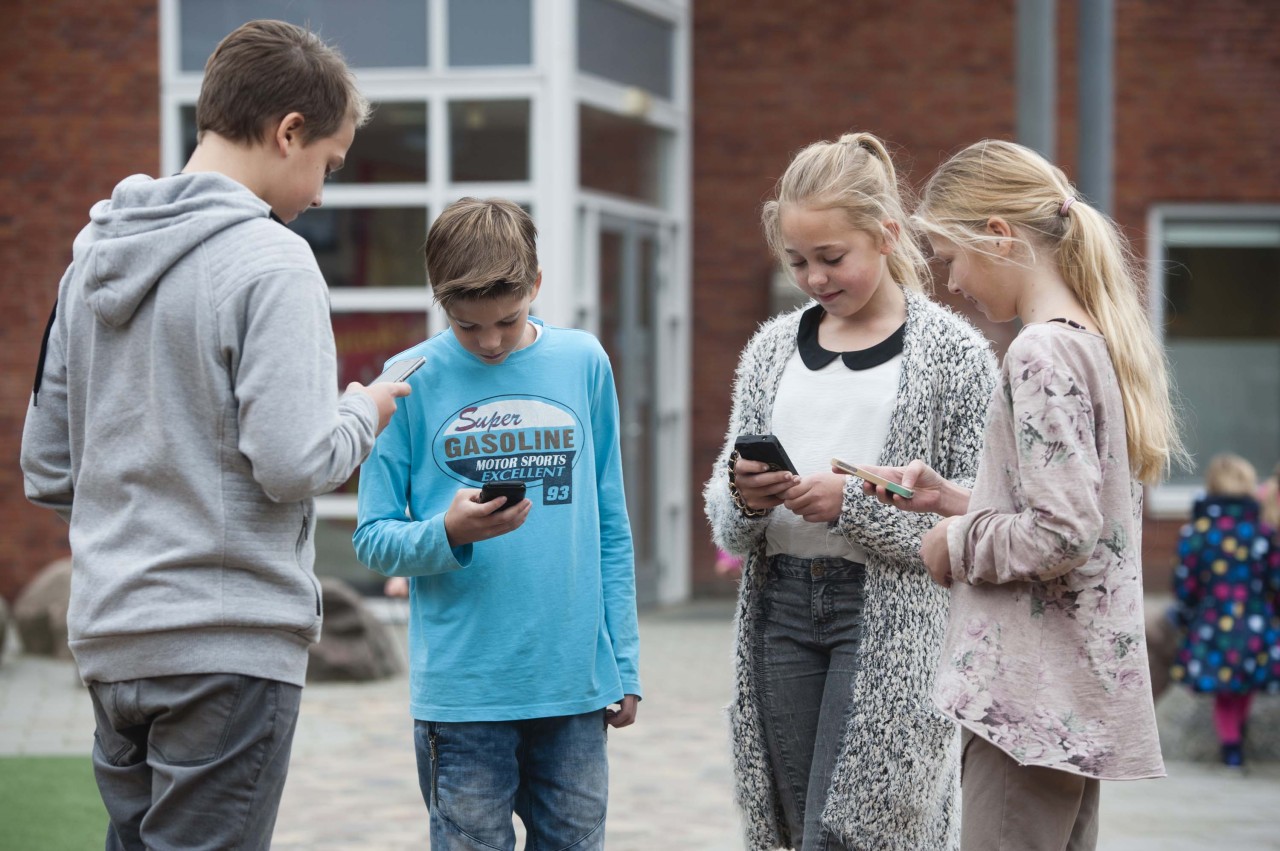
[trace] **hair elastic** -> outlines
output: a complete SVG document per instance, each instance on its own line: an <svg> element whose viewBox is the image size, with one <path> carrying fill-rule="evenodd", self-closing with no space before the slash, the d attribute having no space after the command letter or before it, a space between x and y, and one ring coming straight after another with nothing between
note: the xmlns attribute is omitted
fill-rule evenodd
<svg viewBox="0 0 1280 851"><path fill-rule="evenodd" d="M1058 212L1059 216L1063 217L1067 216L1070 207L1076 200L1076 196L1068 196L1062 204Z"/></svg>

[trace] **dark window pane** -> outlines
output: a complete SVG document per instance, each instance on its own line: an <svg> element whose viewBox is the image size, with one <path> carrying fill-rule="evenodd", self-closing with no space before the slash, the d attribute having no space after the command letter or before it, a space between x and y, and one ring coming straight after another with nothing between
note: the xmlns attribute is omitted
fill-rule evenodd
<svg viewBox="0 0 1280 851"><path fill-rule="evenodd" d="M362 0L358 3L345 0L180 0L180 66L183 71L202 71L210 54L225 36L246 21L265 18L283 20L311 29L327 42L336 45L353 67L425 67L427 63L427 0Z"/></svg>
<svg viewBox="0 0 1280 851"><path fill-rule="evenodd" d="M669 23L612 0L579 0L578 15L578 67L582 71L598 75L623 84L642 88L667 99L672 98L673 84L674 27Z"/></svg>
<svg viewBox="0 0 1280 851"><path fill-rule="evenodd" d="M1183 437L1195 460L1195 471L1173 470L1169 479L1174 482L1199 485L1205 468L1214 454L1229 451L1242 455L1264 473L1272 469L1280 456L1280 245L1267 245L1267 240L1247 238L1256 225L1243 226L1233 235L1246 244L1232 244L1233 232L1226 222L1201 227L1209 244L1197 245L1185 238L1166 248L1164 283L1167 349L1172 376L1181 401ZM1169 228L1171 234L1194 231L1194 225Z"/></svg>
<svg viewBox="0 0 1280 851"><path fill-rule="evenodd" d="M376 103L369 123L359 130L347 155L344 167L329 179L335 183L427 182L428 142L427 110L425 103ZM183 141L182 164L186 164L196 146L195 106L183 106L180 111L181 137Z"/></svg>
<svg viewBox="0 0 1280 851"><path fill-rule="evenodd" d="M530 0L450 0L448 9L449 61L450 66L491 66L530 65L532 55L532 20Z"/></svg>
<svg viewBox="0 0 1280 851"><path fill-rule="evenodd" d="M582 187L612 193L659 206L667 202L667 165L671 134L641 121L585 106L580 106L580 178Z"/></svg>
<svg viewBox="0 0 1280 851"><path fill-rule="evenodd" d="M329 287L384 287L407 286L426 287L426 278L421 251L425 239L427 215L425 208L321 208L307 211L288 226L307 239L314 252Z"/></svg>
<svg viewBox="0 0 1280 851"><path fill-rule="evenodd" d="M425 182L428 178L428 121L426 103L376 103L370 122L357 132L342 169L332 175L331 181L345 183Z"/></svg>
<svg viewBox="0 0 1280 851"><path fill-rule="evenodd" d="M530 103L526 100L478 100L474 101L453 101L449 103L451 167L451 179L456 182L473 181L528 181L530 173Z"/></svg>

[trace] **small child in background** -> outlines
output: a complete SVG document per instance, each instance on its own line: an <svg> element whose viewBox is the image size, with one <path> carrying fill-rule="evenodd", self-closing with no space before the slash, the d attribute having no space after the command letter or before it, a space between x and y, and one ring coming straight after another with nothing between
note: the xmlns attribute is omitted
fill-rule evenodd
<svg viewBox="0 0 1280 851"><path fill-rule="evenodd" d="M1273 657L1269 650L1280 645L1280 621L1275 600L1280 589L1280 549L1275 544L1273 528L1260 521L1260 505L1254 497L1257 473L1248 461L1231 453L1214 456L1206 474L1206 496L1194 506L1191 522L1181 532L1174 590L1178 601L1177 620L1186 629L1170 675L1175 682L1181 682L1197 692L1215 695L1214 722L1221 744L1222 763L1230 767L1242 767L1244 729L1254 691L1280 691L1280 658Z"/></svg>

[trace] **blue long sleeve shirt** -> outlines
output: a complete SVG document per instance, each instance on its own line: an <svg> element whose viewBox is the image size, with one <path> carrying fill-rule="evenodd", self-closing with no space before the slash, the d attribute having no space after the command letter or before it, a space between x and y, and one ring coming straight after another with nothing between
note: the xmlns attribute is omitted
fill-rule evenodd
<svg viewBox="0 0 1280 851"><path fill-rule="evenodd" d="M361 470L354 548L361 562L384 575L410 577L411 712L415 719L438 721L496 721L578 714L599 709L627 694L640 694L633 552L624 495L616 394L608 358L596 339L585 332L543 325L537 341L493 366L467 352L448 329L397 357L425 356L426 364L408 380L414 392L403 400ZM524 525L510 533L469 545L450 547L443 518L457 490L510 479L524 481L533 507Z"/></svg>

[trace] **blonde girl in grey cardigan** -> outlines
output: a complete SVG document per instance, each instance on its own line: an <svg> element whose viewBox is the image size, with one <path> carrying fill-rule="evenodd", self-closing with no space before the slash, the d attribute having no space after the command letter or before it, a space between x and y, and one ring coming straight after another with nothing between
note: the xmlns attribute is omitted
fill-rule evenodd
<svg viewBox="0 0 1280 851"><path fill-rule="evenodd" d="M716 545L746 557L736 618L735 691L730 713L737 790L749 849L950 849L959 844L958 729L931 709L929 697L946 619L947 594L931 584L918 554L921 536L936 519L897 511L863 492L857 481L829 469L832 455L857 464L899 465L920 456L955 480L973 479L987 404L994 384L994 361L986 341L969 323L920 294L925 262L906 225L893 164L879 139L863 132L809 146L794 158L762 214L770 246L814 303L768 322L747 344L737 369L727 441L703 494ZM732 449L738 434L773 432L781 438L801 474L763 472L766 465L738 459Z"/></svg>

